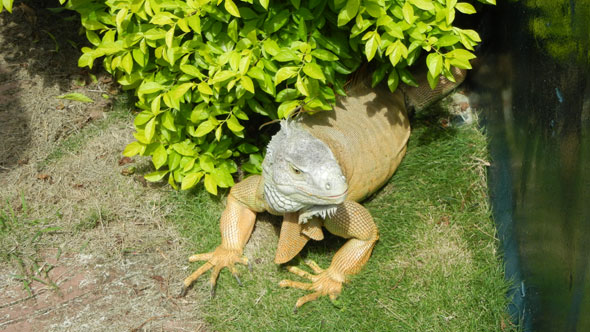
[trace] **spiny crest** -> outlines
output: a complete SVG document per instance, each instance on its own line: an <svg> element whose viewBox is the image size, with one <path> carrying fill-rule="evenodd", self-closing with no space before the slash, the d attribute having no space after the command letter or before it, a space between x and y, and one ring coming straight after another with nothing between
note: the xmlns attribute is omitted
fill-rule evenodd
<svg viewBox="0 0 590 332"><path fill-rule="evenodd" d="M280 121L280 129L271 139L267 147L265 162L267 164L271 162L280 154L292 150L293 145L304 146L317 139L300 127L297 120L290 119Z"/></svg>

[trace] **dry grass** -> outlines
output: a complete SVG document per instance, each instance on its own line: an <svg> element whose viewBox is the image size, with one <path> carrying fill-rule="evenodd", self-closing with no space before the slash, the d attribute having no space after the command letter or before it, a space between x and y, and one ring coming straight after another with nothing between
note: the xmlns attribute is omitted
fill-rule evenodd
<svg viewBox="0 0 590 332"><path fill-rule="evenodd" d="M62 27L64 23L42 8L32 8L39 26L32 26L28 14L18 8L12 16L5 12L0 15L0 150L0 315L0 330L11 331L99 331L162 330L169 331L208 330L201 319L199 302L176 298L180 281L187 274L186 255L176 229L164 220L172 211L161 202L169 193L157 186L148 186L135 175L125 176L120 172L133 165L139 173L151 168L149 160L135 159L132 164L119 165L122 150L132 139L132 117L122 95L118 96L107 75L97 72L98 81L93 81L91 74L76 67L77 54L67 45L60 45L62 52L54 52L55 44L46 33L39 33L41 26L60 40L77 40L77 27ZM87 104L54 98L67 92L80 92L95 99L95 103ZM100 96L105 93L111 96L107 101ZM123 101L110 105L116 99Z"/></svg>
<svg viewBox="0 0 590 332"><path fill-rule="evenodd" d="M106 322L116 330L124 330L140 324L151 317L169 315L161 319L148 321L142 328L152 328L159 325L180 328L203 326L198 317L198 306L185 300L176 300L177 282L184 277L186 268L183 263L185 258L176 230L163 220L168 213L160 202L163 192L155 187L146 187L133 176L122 176L119 164L121 150L130 139L130 117L123 118L113 115L114 119L104 119L109 125L89 137L81 137L82 142L77 150L63 153L55 162L49 162L39 173L36 167L46 159L30 159L29 164L4 173L0 200L3 211L16 211L15 224L35 220L35 224L28 227L11 226L12 230L3 237L3 243L13 252L3 270L0 287L7 294L2 303L24 296L21 289L23 281L10 275L23 275L23 269L28 270L33 294L37 294L43 287L35 279L50 282L64 292L66 286L73 287L73 294L80 294L66 301L54 300L55 294L49 294L47 301L57 301L60 306L50 305L52 314L40 323L51 331L69 328L100 331ZM49 263L59 274L41 275L30 267ZM26 241L26 236L19 236L19 232L29 235L40 229L52 229L32 242ZM147 160L133 163L139 169L150 167ZM34 314L23 322L38 322L39 317ZM76 135L85 135L93 129L89 127ZM14 257L20 257L22 264L15 263ZM60 141L53 150L63 148ZM20 307L9 308L14 314ZM60 257L56 259L53 253L58 251ZM186 311L180 310L190 303ZM77 280L75 285L67 280Z"/></svg>

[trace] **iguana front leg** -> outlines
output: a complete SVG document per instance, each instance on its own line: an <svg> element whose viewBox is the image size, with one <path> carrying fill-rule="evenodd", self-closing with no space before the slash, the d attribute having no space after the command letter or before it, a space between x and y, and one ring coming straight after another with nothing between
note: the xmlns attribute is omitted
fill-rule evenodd
<svg viewBox="0 0 590 332"><path fill-rule="evenodd" d="M324 270L311 261L305 262L311 267L315 274L311 274L296 267L288 267L289 271L312 281L311 283L305 283L288 280L284 280L279 283L279 287L293 287L314 292L298 299L296 309L308 302L327 295L333 300L340 294L342 286L348 276L359 272L369 258L375 243L378 238L378 230L369 212L361 205L353 201L345 201L337 210L334 216L324 221L324 227L333 234L346 238L350 238L335 255L329 267Z"/></svg>
<svg viewBox="0 0 590 332"><path fill-rule="evenodd" d="M180 296L185 296L192 283L208 270L213 268L209 282L212 294L219 274L224 267L228 267L239 283L240 283L234 263L248 264L248 260L243 254L243 249L251 235L255 221L256 216L256 212L261 212L262 204L260 201L259 189L261 180L261 176L252 176L237 184L232 188L228 196L226 207L222 214L220 221L221 239L221 244L213 251L208 253L192 255L189 259L190 262L201 261L206 261L203 265L184 280L182 290Z"/></svg>

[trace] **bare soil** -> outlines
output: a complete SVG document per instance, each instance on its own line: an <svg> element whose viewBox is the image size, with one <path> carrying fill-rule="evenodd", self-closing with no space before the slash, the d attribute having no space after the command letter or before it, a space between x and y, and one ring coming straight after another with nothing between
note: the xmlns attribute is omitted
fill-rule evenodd
<svg viewBox="0 0 590 332"><path fill-rule="evenodd" d="M78 17L70 13L51 13L46 7L57 6L57 2L38 1L34 3L15 2L14 14L0 13L0 209L5 227L0 231L0 331L206 331L207 327L199 317L200 303L190 302L195 298L176 299L181 280L188 274L187 252L183 252L177 230L163 219L170 213L162 202L166 190L147 184L134 174L122 175L131 167L141 170L150 169L149 160L122 159L121 151L132 138L132 113L112 106L119 92L108 75L98 70L91 72L77 67L78 50L84 43L84 36L79 35ZM55 98L68 92L80 92L94 99L95 103L84 103Z"/></svg>

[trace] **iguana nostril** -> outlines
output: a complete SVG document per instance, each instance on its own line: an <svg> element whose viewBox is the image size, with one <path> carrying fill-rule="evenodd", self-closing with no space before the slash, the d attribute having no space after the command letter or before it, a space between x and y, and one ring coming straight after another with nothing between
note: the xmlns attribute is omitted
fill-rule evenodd
<svg viewBox="0 0 590 332"><path fill-rule="evenodd" d="M325 190L330 190L331 188L331 184L330 183L326 183L325 188L327 189Z"/></svg>

